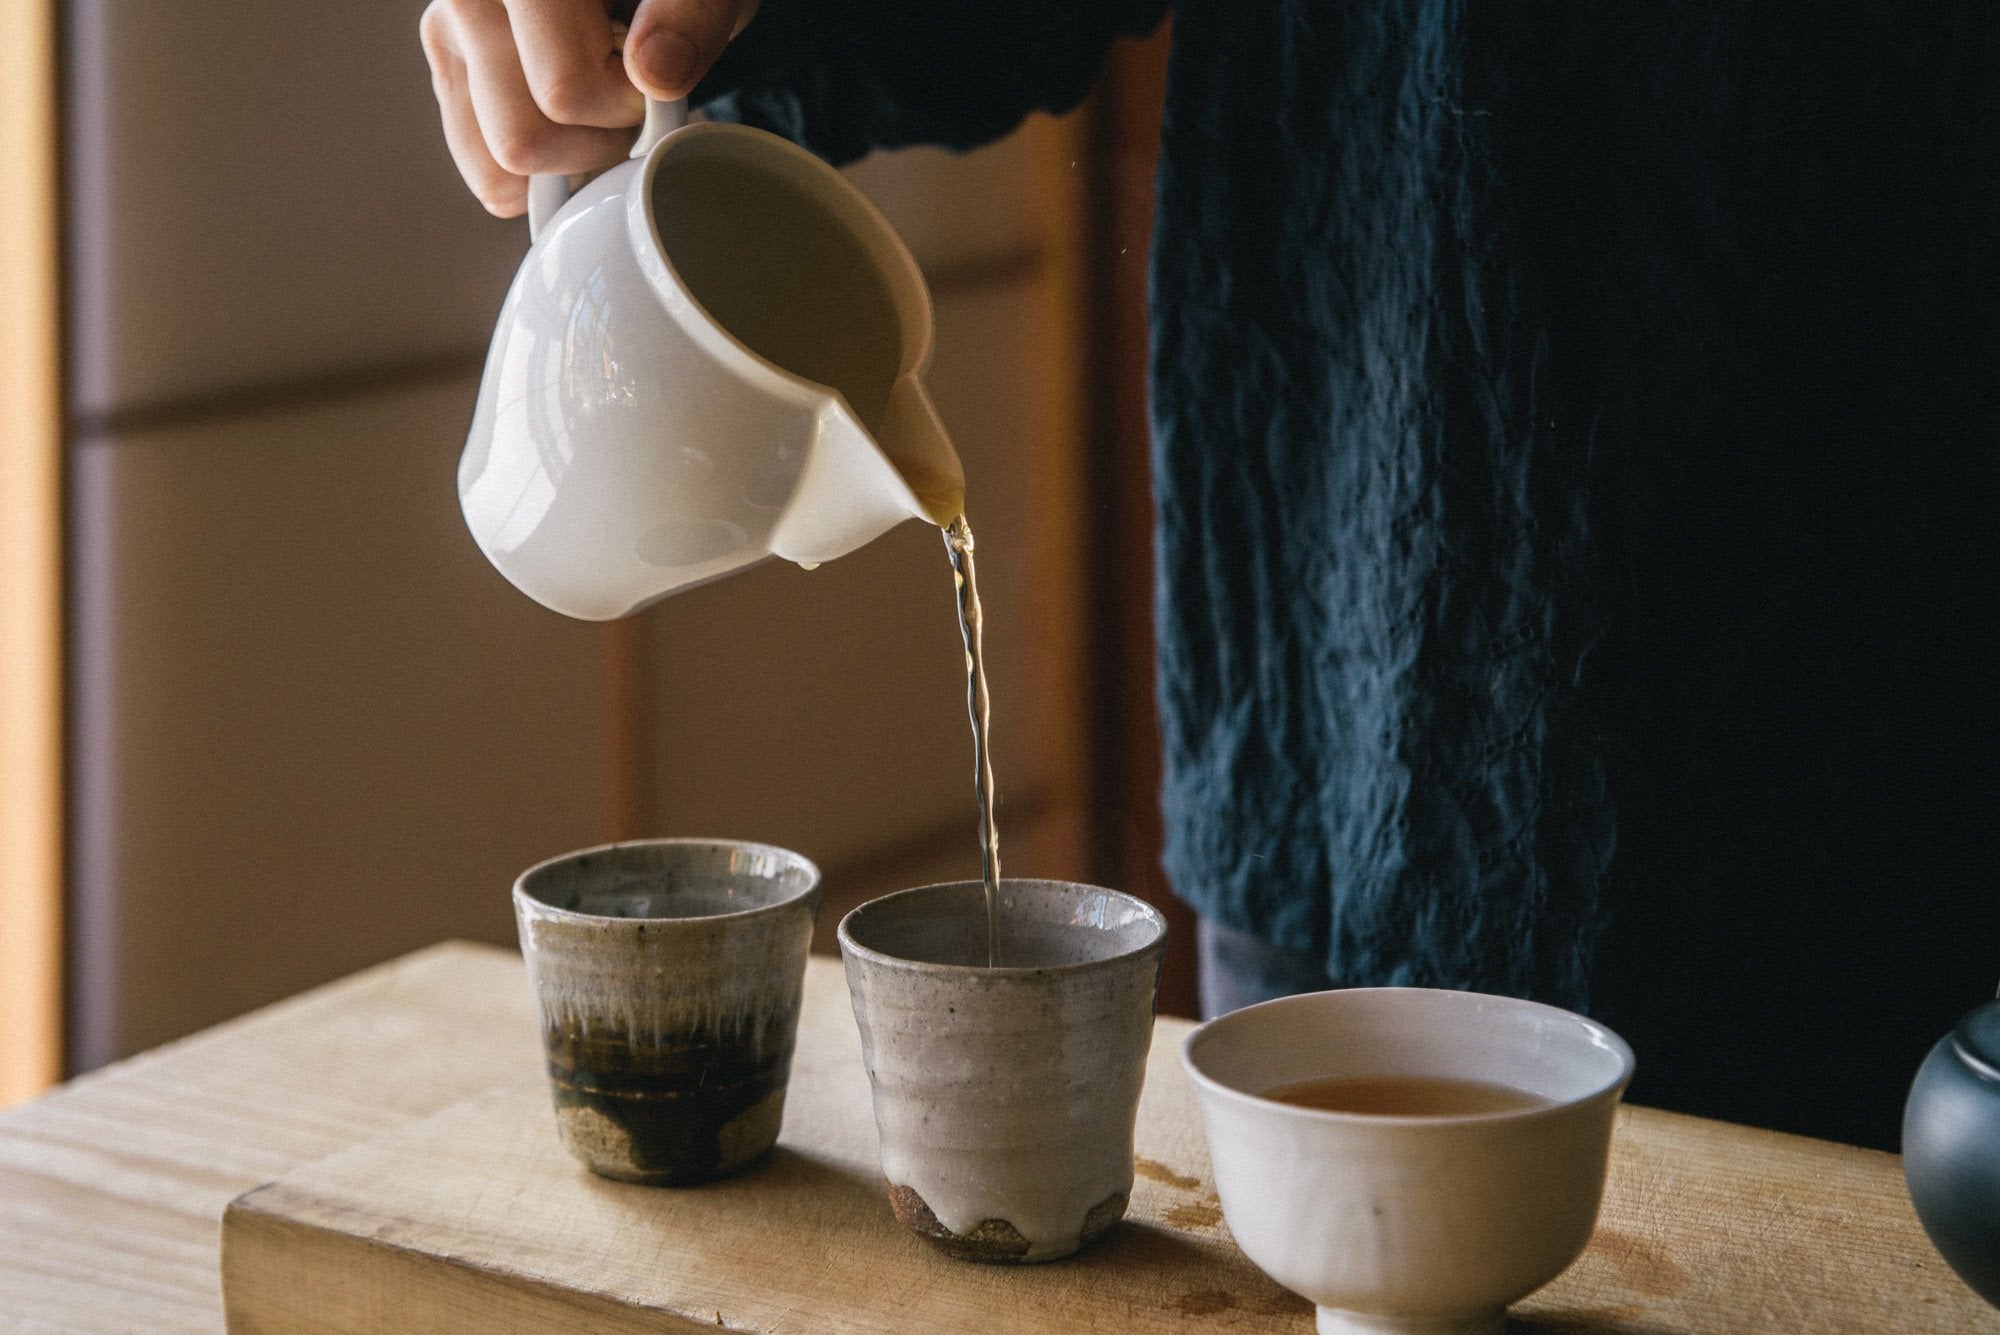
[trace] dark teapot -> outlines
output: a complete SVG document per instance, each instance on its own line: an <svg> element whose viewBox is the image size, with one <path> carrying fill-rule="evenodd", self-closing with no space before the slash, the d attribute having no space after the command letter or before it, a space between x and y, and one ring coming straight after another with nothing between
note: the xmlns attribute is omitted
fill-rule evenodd
<svg viewBox="0 0 2000 1335"><path fill-rule="evenodd" d="M1916 1075L1904 1111L1902 1146L1905 1177L1915 1210L1927 1234L1950 1266L1987 1302L2000 1307L2000 999L1973 1010L1932 1049Z"/></svg>

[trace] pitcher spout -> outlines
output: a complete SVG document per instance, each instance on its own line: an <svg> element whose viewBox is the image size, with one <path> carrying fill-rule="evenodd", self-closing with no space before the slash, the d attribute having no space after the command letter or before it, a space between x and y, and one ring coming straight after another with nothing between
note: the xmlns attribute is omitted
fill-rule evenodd
<svg viewBox="0 0 2000 1335"><path fill-rule="evenodd" d="M880 445L918 503L919 516L943 528L962 513L965 506L965 484L962 464L922 383L915 375L904 375L892 390L882 416L879 433Z"/></svg>
<svg viewBox="0 0 2000 1335"><path fill-rule="evenodd" d="M773 554L809 566L847 554L907 519L916 518L944 527L964 506L964 470L924 388L914 376L905 376L894 387L871 434L842 398L833 398L819 412L813 444L789 505L770 537Z"/></svg>

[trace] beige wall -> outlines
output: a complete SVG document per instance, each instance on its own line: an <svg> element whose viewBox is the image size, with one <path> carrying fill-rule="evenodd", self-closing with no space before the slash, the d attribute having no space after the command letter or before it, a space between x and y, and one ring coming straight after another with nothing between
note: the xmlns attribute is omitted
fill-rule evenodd
<svg viewBox="0 0 2000 1335"><path fill-rule="evenodd" d="M410 2L308 7L233 0L174 6L79 0L68 19L71 492L73 1065L92 1066L442 936L511 941L506 885L524 863L612 833L624 713L616 680L637 645L644 719L637 779L644 832L736 834L794 844L826 866L833 907L898 882L977 874L969 753L949 575L936 533L913 525L814 573L770 566L675 599L642 616L637 638L561 619L525 601L485 566L461 528L452 482L487 330L526 240L523 227L489 220L459 187L438 135ZM940 326L933 385L966 459L989 605L1004 846L1009 872L1081 875L1074 306L1062 259L1074 208L1067 128L1046 124L964 160L924 151L863 164L856 176L885 205L933 277Z"/></svg>

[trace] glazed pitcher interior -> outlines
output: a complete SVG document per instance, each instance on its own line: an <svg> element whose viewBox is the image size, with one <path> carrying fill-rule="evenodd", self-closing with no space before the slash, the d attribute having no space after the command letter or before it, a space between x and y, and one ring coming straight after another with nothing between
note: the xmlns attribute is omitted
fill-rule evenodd
<svg viewBox="0 0 2000 1335"><path fill-rule="evenodd" d="M688 292L722 330L747 349L785 372L837 391L938 524L948 523L963 507L962 483L948 442L938 438L931 414L899 412L895 399L913 350L904 346L904 319L892 281L899 268L891 257L871 253L872 231L841 215L841 201L801 187L763 162L722 154L670 152L663 155L652 180L650 201L663 252Z"/></svg>

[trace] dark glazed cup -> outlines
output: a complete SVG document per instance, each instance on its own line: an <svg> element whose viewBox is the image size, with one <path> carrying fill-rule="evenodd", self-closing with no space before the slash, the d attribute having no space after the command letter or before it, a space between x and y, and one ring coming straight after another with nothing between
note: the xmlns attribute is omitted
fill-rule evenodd
<svg viewBox="0 0 2000 1335"><path fill-rule="evenodd" d="M1919 1070L1907 1100L1902 1131L1903 1164L1909 1192L1922 1225L1944 1259L1985 1301L2000 1307L2000 999L1976 1008L1934 1047Z"/></svg>
<svg viewBox="0 0 2000 1335"><path fill-rule="evenodd" d="M754 1162L777 1140L799 1015L805 960L819 901L819 872L805 857L773 846L728 840L660 839L593 848L544 862L522 874L512 891L520 939L536 998L561 1138L571 1153L600 1176L650 1185L690 1184L726 1175Z"/></svg>

